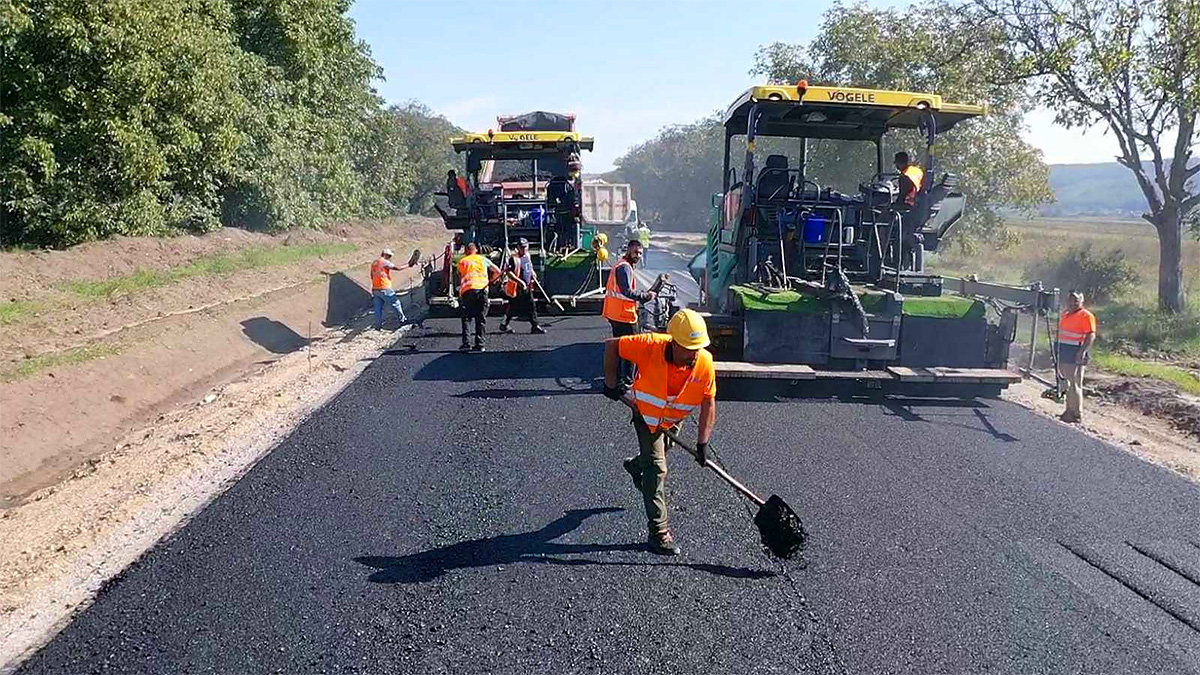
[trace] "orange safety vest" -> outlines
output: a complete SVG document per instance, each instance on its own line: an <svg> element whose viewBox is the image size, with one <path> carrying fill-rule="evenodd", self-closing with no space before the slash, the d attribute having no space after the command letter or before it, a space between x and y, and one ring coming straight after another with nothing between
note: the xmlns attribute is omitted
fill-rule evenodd
<svg viewBox="0 0 1200 675"><path fill-rule="evenodd" d="M681 390L673 397L668 397L668 368L672 367L666 360L666 351L673 339L668 334L652 334L651 336L662 348L659 356L648 363L639 363L632 389L633 398L639 412L652 432L662 428L671 428L698 409L715 379L715 372L711 354L705 349L700 349L691 371Z"/></svg>
<svg viewBox="0 0 1200 675"><path fill-rule="evenodd" d="M457 183L464 197L467 197L469 193L469 188L467 180L464 177L460 176L457 179Z"/></svg>
<svg viewBox="0 0 1200 675"><path fill-rule="evenodd" d="M390 274L391 270L386 267L386 259L381 257L372 263L370 270L371 282L371 286L372 290L386 290L392 288L392 282Z"/></svg>
<svg viewBox="0 0 1200 675"><path fill-rule="evenodd" d="M630 290L636 290L636 275L632 274L633 268L627 260L623 259L611 269L606 288L606 292L602 310L603 317L618 323L636 324L638 320L637 301L622 294L617 281L617 270L623 265L629 266L631 273Z"/></svg>
<svg viewBox="0 0 1200 675"><path fill-rule="evenodd" d="M503 291L506 296L511 298L515 298L518 292L518 283L510 279L504 283ZM523 256L514 255L509 257L513 267L510 270L513 274L519 277L521 273Z"/></svg>
<svg viewBox="0 0 1200 675"><path fill-rule="evenodd" d="M921 189L924 173L923 169L915 165L909 165L904 169L903 173L914 184L914 190L909 194L905 195L904 200L907 205L914 205L917 195Z"/></svg>
<svg viewBox="0 0 1200 675"><path fill-rule="evenodd" d="M465 295L466 291L484 289L489 285L487 266L487 259L480 254L464 256L458 263L458 270L460 278L459 291L460 296Z"/></svg>
<svg viewBox="0 0 1200 675"><path fill-rule="evenodd" d="M1061 315L1059 322L1059 328L1058 343L1077 346L1083 345L1088 334L1096 332L1097 323L1094 315L1088 309L1082 309L1075 311L1069 311Z"/></svg>

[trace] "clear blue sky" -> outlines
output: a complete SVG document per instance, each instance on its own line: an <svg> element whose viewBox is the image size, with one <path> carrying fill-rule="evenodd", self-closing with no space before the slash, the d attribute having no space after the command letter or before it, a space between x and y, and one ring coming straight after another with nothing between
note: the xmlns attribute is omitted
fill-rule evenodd
<svg viewBox="0 0 1200 675"><path fill-rule="evenodd" d="M377 88L390 103L417 99L466 129L483 130L494 126L496 116L538 109L577 113L579 130L596 137L596 150L584 159L587 172L606 171L629 147L652 136L665 125L690 122L727 105L741 91L758 80L749 75L756 47L775 41L807 42L813 38L823 12L834 3L828 0L794 1L752 0L747 2L632 0L491 0L357 0L351 11L359 36L370 45L374 58L383 68L385 79ZM1086 137L1053 127L1047 115L1033 116L1029 139L1044 150L1049 162L1111 161L1110 142L1094 132ZM901 5L907 3L875 0L873 6ZM753 4L755 19L748 18Z"/></svg>

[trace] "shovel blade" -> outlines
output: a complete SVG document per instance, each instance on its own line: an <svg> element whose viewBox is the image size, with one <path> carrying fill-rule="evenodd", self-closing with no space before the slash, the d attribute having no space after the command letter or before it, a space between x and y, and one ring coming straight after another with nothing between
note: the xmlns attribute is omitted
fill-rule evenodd
<svg viewBox="0 0 1200 675"><path fill-rule="evenodd" d="M788 559L804 548L806 535L799 516L777 495L771 495L755 516L754 520L764 545L776 556L783 559Z"/></svg>

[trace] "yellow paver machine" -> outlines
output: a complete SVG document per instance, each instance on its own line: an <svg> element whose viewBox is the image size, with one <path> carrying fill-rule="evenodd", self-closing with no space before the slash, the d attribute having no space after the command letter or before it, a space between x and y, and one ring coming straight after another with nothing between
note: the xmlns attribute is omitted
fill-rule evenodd
<svg viewBox="0 0 1200 675"><path fill-rule="evenodd" d="M598 312L602 303L604 263L607 259L606 239L583 221L583 200L581 151L591 151L595 140L576 131L574 115L538 111L498 119L499 129L449 139L455 151L466 158L463 170L456 174L459 188L447 183L446 206L436 206L448 230L459 232L445 253L444 268L427 283L432 309L455 305L456 271L453 263L461 253L462 243L473 241L497 263L521 238L529 242L531 256L541 282L542 299L559 309L585 308ZM494 292L492 303L502 302Z"/></svg>
<svg viewBox="0 0 1200 675"><path fill-rule="evenodd" d="M938 135L987 112L984 107L951 103L934 94L811 85L801 82L794 86L758 86L739 95L724 115L723 191L713 196L713 216L705 250L692 261L691 269L702 289L700 309L707 312L721 379L782 380L807 386L968 397L994 395L1020 377L1006 368L1021 311L1040 315L1057 304L1056 291L1043 290L1039 284L1023 288L929 274L924 269L925 252L934 252L962 217L967 202L954 173L940 172L934 154ZM903 142L923 147L923 156L887 156L884 149L898 150ZM744 154L739 166L735 165L735 153Z"/></svg>

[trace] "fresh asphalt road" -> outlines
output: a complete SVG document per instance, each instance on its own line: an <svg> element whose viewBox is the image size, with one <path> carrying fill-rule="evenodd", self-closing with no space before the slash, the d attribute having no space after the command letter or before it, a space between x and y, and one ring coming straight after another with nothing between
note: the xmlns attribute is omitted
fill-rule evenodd
<svg viewBox="0 0 1200 675"><path fill-rule="evenodd" d="M1187 673L1200 668L1200 488L1170 473L1007 402L805 400L721 401L715 446L734 473L765 493L777 492L800 511L811 536L804 563L781 566L763 556L745 508L723 484L675 451L668 480L672 522L684 554L661 558L645 551L642 506L619 462L634 449L628 413L594 392L605 325L597 316L555 320L548 336L491 336L487 354L459 354L455 319L432 320L406 337L179 532L147 553L20 670L24 673L130 672L613 673Z"/></svg>

